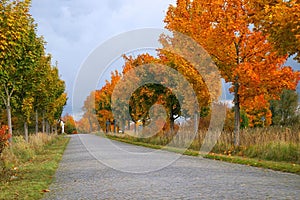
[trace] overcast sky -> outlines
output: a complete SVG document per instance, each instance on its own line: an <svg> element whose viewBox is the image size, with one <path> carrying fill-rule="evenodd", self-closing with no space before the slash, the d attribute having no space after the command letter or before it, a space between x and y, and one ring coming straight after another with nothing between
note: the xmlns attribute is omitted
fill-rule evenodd
<svg viewBox="0 0 300 200"><path fill-rule="evenodd" d="M163 20L169 4L174 3L176 0L32 0L32 4L31 13L38 25L38 34L43 35L47 43L47 51L53 55L53 62L58 61L59 70L63 80L66 81L67 90L69 98L68 104L65 109L66 112L71 112L71 101L74 80L81 65L92 50L102 43L114 36L127 31L142 28L164 28Z"/></svg>
<svg viewBox="0 0 300 200"><path fill-rule="evenodd" d="M176 0L32 0L32 4L31 13L38 25L38 34L43 35L47 43L47 51L53 55L53 62L58 61L58 65L62 80L66 80L67 91L69 98L68 104L64 110L72 115L71 104L73 85L77 73L81 65L92 51L102 43L119 34L128 31L141 28L164 28L163 20L169 4L174 4ZM300 65L297 65L293 62L288 63L294 66L295 69L300 70Z"/></svg>

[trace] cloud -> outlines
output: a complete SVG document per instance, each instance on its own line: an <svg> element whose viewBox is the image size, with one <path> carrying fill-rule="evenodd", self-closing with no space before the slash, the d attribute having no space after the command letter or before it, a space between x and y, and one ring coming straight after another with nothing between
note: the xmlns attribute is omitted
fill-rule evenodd
<svg viewBox="0 0 300 200"><path fill-rule="evenodd" d="M163 20L169 4L174 3L176 0L125 0L91 0L87 1L83 0L32 0L32 4L31 13L38 25L38 34L43 35L47 43L46 50L53 55L53 61L58 61L58 66L62 77L66 82L69 99L66 111L71 112L70 106L72 94L73 84L81 64L93 49L113 36L121 33L135 29L148 27L163 28L164 26Z"/></svg>

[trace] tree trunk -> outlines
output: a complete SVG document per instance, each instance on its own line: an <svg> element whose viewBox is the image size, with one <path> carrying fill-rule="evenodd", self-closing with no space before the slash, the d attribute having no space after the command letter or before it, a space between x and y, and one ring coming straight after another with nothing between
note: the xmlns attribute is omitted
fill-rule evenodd
<svg viewBox="0 0 300 200"><path fill-rule="evenodd" d="M12 142L12 125L11 112L10 99L8 99L7 103L7 107L6 111L7 109L7 114L8 124L10 137L9 139L10 145Z"/></svg>
<svg viewBox="0 0 300 200"><path fill-rule="evenodd" d="M174 118L171 118L170 121L170 135L173 135L174 131Z"/></svg>
<svg viewBox="0 0 300 200"><path fill-rule="evenodd" d="M35 115L35 131L37 135L38 133L38 124L39 126L38 121L38 111L36 108Z"/></svg>
<svg viewBox="0 0 300 200"><path fill-rule="evenodd" d="M45 118L44 113L43 111L42 118L42 132L45 133Z"/></svg>
<svg viewBox="0 0 300 200"><path fill-rule="evenodd" d="M99 121L98 122L97 118L95 122L98 128L97 128L100 133L101 131L101 127Z"/></svg>
<svg viewBox="0 0 300 200"><path fill-rule="evenodd" d="M57 124L56 122L54 127L55 135L59 134L58 133L57 128Z"/></svg>
<svg viewBox="0 0 300 200"><path fill-rule="evenodd" d="M240 97L238 93L239 89L239 84L236 82L234 85L235 89L234 94L234 109L235 113L234 124L234 144L237 148L240 144Z"/></svg>
<svg viewBox="0 0 300 200"><path fill-rule="evenodd" d="M113 123L113 132L116 133L116 120L114 118Z"/></svg>
<svg viewBox="0 0 300 200"><path fill-rule="evenodd" d="M195 121L195 125L194 123L195 128L194 126L196 132L197 131L198 131L199 122L198 119L198 115L196 111L194 115L195 119L194 118ZM198 135L198 134L197 133L197 135Z"/></svg>
<svg viewBox="0 0 300 200"><path fill-rule="evenodd" d="M92 133L93 129L92 131L92 123L91 118L92 117L88 116L89 128L89 133Z"/></svg>
<svg viewBox="0 0 300 200"><path fill-rule="evenodd" d="M136 133L137 132L136 123L135 121L134 123L134 133Z"/></svg>
<svg viewBox="0 0 300 200"><path fill-rule="evenodd" d="M46 132L49 136L49 124L47 120L46 123Z"/></svg>
<svg viewBox="0 0 300 200"><path fill-rule="evenodd" d="M8 132L10 136L8 140L10 145L12 144L12 124L11 109L11 105L10 103L11 97L14 91L14 89L13 89L9 92L7 87L4 87L6 95L5 97L3 96L1 96L4 103L6 107L7 116L8 124L8 131L10 132Z"/></svg>
<svg viewBox="0 0 300 200"><path fill-rule="evenodd" d="M98 128L98 131L101 132L101 127L98 121L98 120L95 122Z"/></svg>
<svg viewBox="0 0 300 200"><path fill-rule="evenodd" d="M170 135L173 135L174 131L174 121L175 121L173 113L172 107L171 105L170 111L171 109L170 114Z"/></svg>
<svg viewBox="0 0 300 200"><path fill-rule="evenodd" d="M28 126L27 122L24 122L24 130L25 136L25 140L28 144L29 139L28 141Z"/></svg>
<svg viewBox="0 0 300 200"><path fill-rule="evenodd" d="M239 147L240 143L240 104L239 85L239 78L240 77L236 76L234 82L234 109L235 113L234 124L234 145L237 147ZM239 43L235 43L236 53L236 62L237 66L239 66L241 62L240 53L240 43L241 41L237 42Z"/></svg>
<svg viewBox="0 0 300 200"><path fill-rule="evenodd" d="M125 131L125 126L126 122L123 118L122 123L122 133L126 132Z"/></svg>

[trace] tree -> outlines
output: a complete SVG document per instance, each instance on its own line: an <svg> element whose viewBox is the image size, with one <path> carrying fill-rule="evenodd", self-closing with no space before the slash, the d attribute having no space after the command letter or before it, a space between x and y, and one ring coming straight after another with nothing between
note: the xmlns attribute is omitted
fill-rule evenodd
<svg viewBox="0 0 300 200"><path fill-rule="evenodd" d="M30 62L34 59L32 56L35 52L26 51L31 44L33 35L34 29L33 19L30 17L29 12L30 1L7 1L5 0L0 2L0 25L1 29L0 40L0 50L1 48L0 57L0 95L5 105L7 112L8 123L9 129L9 134L12 135L11 104L16 92L23 86L22 74L26 73L26 71L30 70Z"/></svg>
<svg viewBox="0 0 300 200"><path fill-rule="evenodd" d="M170 89L158 84L146 84L135 91L132 95L129 104L129 111L132 119L135 123L141 120L144 127L150 119L150 110L153 105L158 104L163 106L166 111L167 115L170 125L171 133L174 129L174 121L181 116L181 107L178 100L175 96Z"/></svg>
<svg viewBox="0 0 300 200"><path fill-rule="evenodd" d="M195 52L191 52L191 47L193 48L195 44L188 44L193 41L188 41L180 35L174 32L173 38L163 37L162 36L160 40L163 45L163 49L159 49L159 57L162 64L175 70L182 74L192 87L197 97L199 108L197 108L197 112L202 116L200 117L205 117L210 111L209 105L220 97L221 91L221 86L220 77L210 67L211 63L209 58L201 51L201 55ZM198 63L192 63L187 60L176 53L169 51L170 45L172 50L174 48L179 48L181 53L188 57L192 60ZM186 92L185 96L191 96L190 91L186 91L187 86L179 82L177 87L181 90ZM190 108L187 110L194 110L194 103L189 102ZM197 58L191 56L196 56L193 54L197 54ZM206 115L201 115L206 111ZM187 114L184 110L182 114ZM190 112L189 115L193 115Z"/></svg>
<svg viewBox="0 0 300 200"><path fill-rule="evenodd" d="M75 121L73 117L71 115L67 114L61 119L63 120L65 124L64 123L65 129L65 133L70 134L75 134L77 133Z"/></svg>
<svg viewBox="0 0 300 200"><path fill-rule="evenodd" d="M95 94L95 110L97 117L99 123L101 127L105 130L107 120L112 121L114 118L111 108L111 97L114 90L115 86L121 78L121 76L117 70L116 71L111 73L111 81L106 81L106 83L101 89L96 91Z"/></svg>
<svg viewBox="0 0 300 200"><path fill-rule="evenodd" d="M65 92L65 83L64 81L60 79L57 66L53 67L52 66L50 73L48 74L47 89L47 102L44 112L45 110L46 116L45 114L46 122L46 132L49 133L49 129L54 127L55 128L56 128L58 120L59 120L62 113L63 107L66 103L67 99L67 94L63 92Z"/></svg>
<svg viewBox="0 0 300 200"><path fill-rule="evenodd" d="M143 66L152 64L157 63L157 59L147 53L139 55L135 58L131 56L123 56L125 63L123 67L122 76L125 77L130 71L130 77L131 84L124 84L124 80L121 88L115 90L115 96L119 96L125 93L126 94L131 93L127 91L134 91L131 97L129 103L129 107L127 102L121 102L117 98L117 104L118 109L116 110L119 115L125 120L131 120L135 123L142 121L144 127L149 118L149 110L156 101L155 96L154 98L155 92L155 85L151 84L147 86L145 85L135 89L135 85L132 82L139 83L144 82L147 75L151 75L143 70L135 70L138 68ZM130 116L127 114L130 113Z"/></svg>
<svg viewBox="0 0 300 200"><path fill-rule="evenodd" d="M284 90L281 95L280 100L272 100L271 103L272 119L273 125L286 125L290 126L299 123L299 114L297 113L298 103L298 95L296 91L290 90Z"/></svg>
<svg viewBox="0 0 300 200"><path fill-rule="evenodd" d="M122 118L127 120L131 120L137 123L141 121L144 127L151 122L150 114L152 107L156 104L162 105L166 112L171 127L171 132L173 132L174 126L174 121L181 116L181 108L178 100L174 94L173 94L180 84L173 75L172 87L173 91L172 90L161 84L169 82L172 72L168 72L168 68L161 64L161 60L146 53L137 56L136 58L124 56L125 62L122 74L123 75L121 87L115 89L114 93L116 98L112 99L118 109L115 109L115 113ZM121 99L117 96L131 94L130 100L128 99ZM128 107L128 102L125 100L129 101L129 110ZM126 114L130 112L130 115Z"/></svg>
<svg viewBox="0 0 300 200"><path fill-rule="evenodd" d="M43 113L45 107L46 107L48 96L48 92L49 92L46 86L47 86L47 77L49 74L51 70L51 55L42 55L39 60L39 65L40 66L35 69L35 75L32 82L34 83L33 86L34 107L35 117L35 129L36 135L39 131L39 114Z"/></svg>
<svg viewBox="0 0 300 200"><path fill-rule="evenodd" d="M177 31L191 37L207 50L212 57L226 82L232 83L231 91L234 95L235 123L235 145L239 147L240 119L240 114L241 106L246 111L250 121L252 120L251 115L256 108L255 102L259 101L261 113L265 118L270 119L269 111L269 100L279 98L279 95L283 89L295 89L300 77L299 72L295 72L289 67L283 66L287 58L287 55L282 56L277 53L262 31L256 29L249 18L249 13L253 13L253 9L252 5L249 1L231 0L212 1L196 0L192 1L188 0L177 0L177 5L169 7L165 21L167 23L166 28L172 31ZM266 121L270 124L270 120Z"/></svg>
<svg viewBox="0 0 300 200"><path fill-rule="evenodd" d="M90 133L90 125L88 120L89 119L83 116L79 121L76 121L76 127L78 132L81 133Z"/></svg>
<svg viewBox="0 0 300 200"><path fill-rule="evenodd" d="M7 112L7 121L9 128L9 133L12 134L12 110L17 116L19 121L23 121L24 125L25 139L28 140L28 125L31 121L34 110L36 114L36 133L38 130L38 111L48 111L47 116L53 125L55 119L59 119L66 101L66 94L63 94L65 89L64 82L60 79L57 68L51 66L51 56L45 55L45 51L44 47L45 43L43 37L37 36L36 25L33 19L29 13L29 9L31 1L27 0L20 1L16 0L11 1L7 0L3 0L0 4L0 82L0 95Z"/></svg>
<svg viewBox="0 0 300 200"><path fill-rule="evenodd" d="M38 127L39 127L38 123L39 119L39 113L41 114L42 122L42 132L44 133L46 129L45 127L46 125L45 116L48 109L49 111L49 107L54 100L54 99L59 97L64 90L64 82L63 84L59 77L58 72L55 72L51 64L51 55L49 54L47 55L42 55L40 58L39 62L39 66L35 71L35 76L33 77L34 87L34 91L32 95L33 95L35 101L34 102L35 118L36 134L38 131ZM57 89L59 89L58 94L55 96L53 91ZM56 85L61 83L61 86ZM50 109L51 111L52 113L52 109ZM55 87L58 86L58 88Z"/></svg>
<svg viewBox="0 0 300 200"><path fill-rule="evenodd" d="M82 109L84 112L82 119L79 122L79 126L85 131L83 132L88 132L90 133L94 131L99 129L98 127L98 123L96 114L95 103L95 98L96 92L94 91L92 91L89 96L88 96L84 102L84 105ZM99 98L100 97L96 98L99 99Z"/></svg>
<svg viewBox="0 0 300 200"><path fill-rule="evenodd" d="M15 93L17 105L16 106L20 105L21 108L19 109L20 119L22 119L24 123L24 127L25 139L28 143L28 124L32 122L30 119L32 114L34 110L34 98L36 78L39 74L36 73L37 69L40 68L40 60L44 53L44 42L42 38L36 35L36 29L33 21L29 27L28 34L28 38L25 40L24 38L24 43L22 51L23 53L22 58L19 62L19 66L22 66L23 71L19 75L19 85L18 89Z"/></svg>

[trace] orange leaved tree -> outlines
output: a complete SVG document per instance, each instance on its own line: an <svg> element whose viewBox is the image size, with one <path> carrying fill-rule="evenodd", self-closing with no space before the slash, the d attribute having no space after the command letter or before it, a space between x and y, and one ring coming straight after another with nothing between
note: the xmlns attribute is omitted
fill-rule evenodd
<svg viewBox="0 0 300 200"><path fill-rule="evenodd" d="M273 46L266 35L254 26L248 14L253 15L253 5L250 1L232 0L177 0L176 6L171 5L168 10L165 20L167 28L172 31L177 31L191 37L201 45L211 55L219 70L223 78L228 82L232 83L231 91L234 95L235 125L235 145L239 146L240 112L241 107L246 111L249 116L250 120L259 117L266 119L266 123L270 124L269 100L278 98L283 89L295 89L299 79L299 73L294 71L289 67L283 67L288 55L280 55L275 51ZM260 114L256 116L251 116L257 108ZM258 100L260 105L258 106Z"/></svg>
<svg viewBox="0 0 300 200"><path fill-rule="evenodd" d="M63 120L65 124L64 125L65 133L70 134L75 134L77 133L75 121L73 117L71 115L67 114L61 119Z"/></svg>
<svg viewBox="0 0 300 200"><path fill-rule="evenodd" d="M116 70L116 71L111 73L111 79L110 81L106 81L106 83L100 90L96 90L95 95L95 113L100 126L105 130L106 122L108 121L112 121L114 118L111 108L111 97L114 90L115 86L121 78L121 77L120 73Z"/></svg>
<svg viewBox="0 0 300 200"><path fill-rule="evenodd" d="M90 133L99 129L98 124L99 124L97 120L95 105L96 91L92 91L89 96L88 96L84 102L83 110L84 112L82 119L78 122L78 128L79 128L85 132L89 132Z"/></svg>

